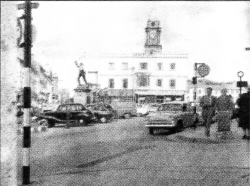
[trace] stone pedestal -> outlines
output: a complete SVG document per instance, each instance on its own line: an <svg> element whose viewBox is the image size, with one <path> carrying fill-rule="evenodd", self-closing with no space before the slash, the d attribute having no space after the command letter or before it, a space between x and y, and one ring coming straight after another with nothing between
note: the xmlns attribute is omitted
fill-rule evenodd
<svg viewBox="0 0 250 186"><path fill-rule="evenodd" d="M218 122L218 127L216 135L217 140L218 139L224 139L222 140L232 139L234 138L232 133L231 130L231 111L219 111L217 116L216 118Z"/></svg>
<svg viewBox="0 0 250 186"><path fill-rule="evenodd" d="M91 89L87 87L89 86L84 85L80 85L82 86L79 86L75 89L73 90L75 90L74 103L80 103L84 105L86 105L88 103L88 99L90 99L90 95Z"/></svg>

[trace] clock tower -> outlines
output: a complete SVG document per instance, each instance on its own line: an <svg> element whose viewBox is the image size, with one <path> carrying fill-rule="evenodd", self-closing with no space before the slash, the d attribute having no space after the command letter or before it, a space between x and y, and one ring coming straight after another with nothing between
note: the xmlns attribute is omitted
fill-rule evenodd
<svg viewBox="0 0 250 186"><path fill-rule="evenodd" d="M145 52L146 53L150 54L161 53L162 49L162 45L160 45L160 33L161 35L160 21L154 20L148 20L147 23L147 27L145 28L146 34Z"/></svg>

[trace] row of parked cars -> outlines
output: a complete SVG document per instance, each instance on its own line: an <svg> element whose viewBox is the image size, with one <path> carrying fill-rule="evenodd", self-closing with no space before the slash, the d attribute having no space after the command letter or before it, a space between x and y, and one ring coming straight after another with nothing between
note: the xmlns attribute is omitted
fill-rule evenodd
<svg viewBox="0 0 250 186"><path fill-rule="evenodd" d="M90 124L92 122L96 121L100 122L105 123L114 119L115 118L125 118L127 119L131 117L136 115L136 104L132 102L124 102L118 101L120 102L114 102L110 105L111 104L91 104L83 105L79 103L63 104L58 106L56 110L52 111L48 111L44 112L38 116L38 120L49 127L53 127L57 123L68 123L66 122L84 125Z"/></svg>

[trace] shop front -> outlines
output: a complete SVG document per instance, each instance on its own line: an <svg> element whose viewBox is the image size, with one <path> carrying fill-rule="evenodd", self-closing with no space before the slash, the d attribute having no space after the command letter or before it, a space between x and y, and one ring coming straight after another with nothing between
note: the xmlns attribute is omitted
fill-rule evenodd
<svg viewBox="0 0 250 186"><path fill-rule="evenodd" d="M140 104L157 103L161 103L171 101L184 101L184 91L178 91L174 92L166 91L136 91L135 94L136 102Z"/></svg>

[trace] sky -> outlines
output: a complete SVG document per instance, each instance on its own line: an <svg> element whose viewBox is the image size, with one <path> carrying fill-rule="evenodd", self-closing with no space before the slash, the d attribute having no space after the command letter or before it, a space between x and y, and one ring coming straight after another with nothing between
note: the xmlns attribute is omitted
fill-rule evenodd
<svg viewBox="0 0 250 186"><path fill-rule="evenodd" d="M85 53L139 53L144 51L145 37L145 28L148 19L159 19L162 28L161 43L163 48L162 53L170 53L189 54L189 60L191 65L195 62L208 64L211 70L209 75L205 78L218 81L238 81L237 72L242 71L246 74L242 79L250 82L250 51L246 51L245 48L250 46L250 2L226 2L228 1L219 2L215 1L211 2L176 2L172 1L168 2L151 2L136 1L128 2L124 1L118 2L102 2L98 1L88 2L81 1L69 2L65 1L53 2L44 1L39 3L39 8L32 11L33 18L32 22L35 26L37 31L36 39L33 45L32 51L36 60L46 67L50 67L59 77L59 88L68 88L72 90L77 86L77 82L78 70L73 62L78 59ZM192 66L190 66L190 78L193 74Z"/></svg>

